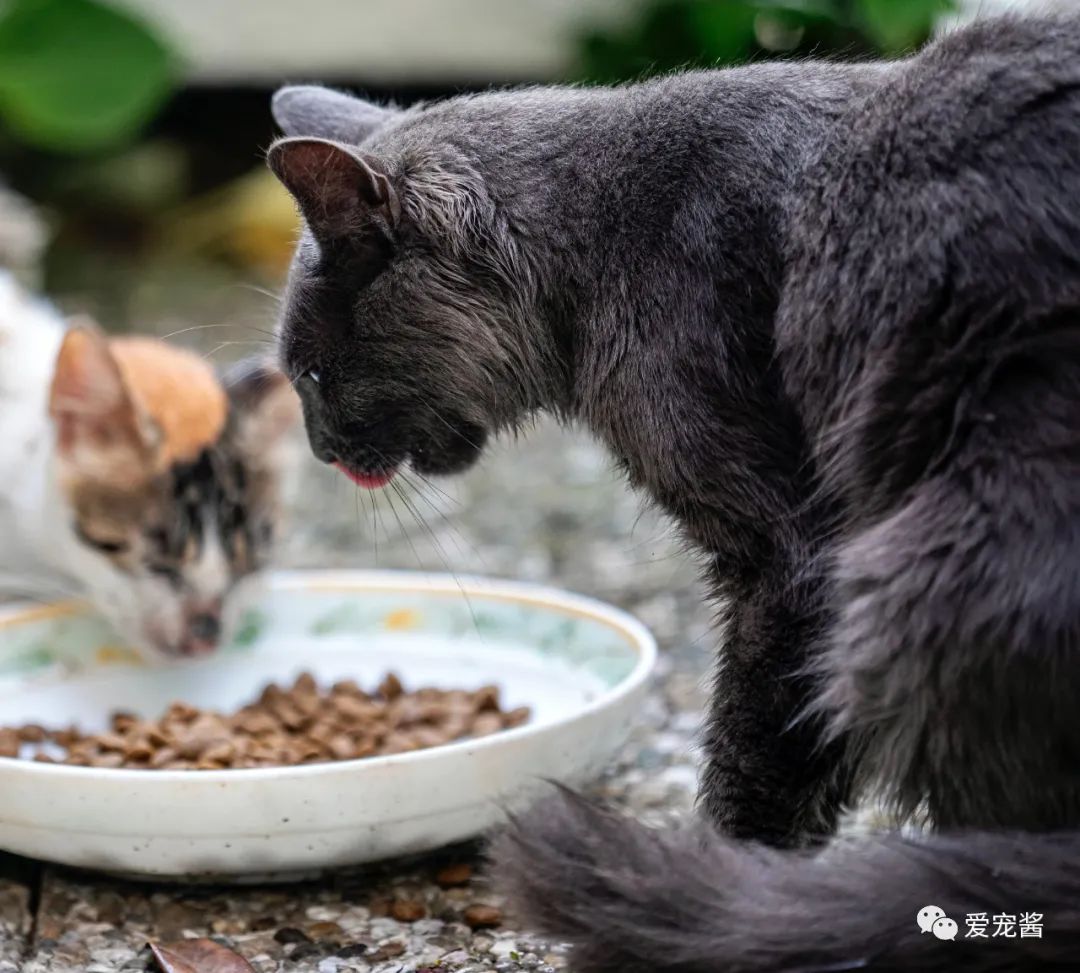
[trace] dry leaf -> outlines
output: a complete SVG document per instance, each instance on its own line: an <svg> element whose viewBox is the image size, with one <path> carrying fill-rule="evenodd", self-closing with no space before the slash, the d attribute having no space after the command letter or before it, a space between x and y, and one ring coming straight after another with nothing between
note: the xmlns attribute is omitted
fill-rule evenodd
<svg viewBox="0 0 1080 973"><path fill-rule="evenodd" d="M243 958L231 950L209 939L190 939L167 943L151 943L150 948L163 973L255 973L253 967Z"/></svg>
<svg viewBox="0 0 1080 973"><path fill-rule="evenodd" d="M265 166L260 166L230 184L184 205L182 209L163 219L162 240L172 253L217 253L238 260L245 266L261 271L275 280L282 279L290 263L300 225L295 202L277 179Z"/></svg>

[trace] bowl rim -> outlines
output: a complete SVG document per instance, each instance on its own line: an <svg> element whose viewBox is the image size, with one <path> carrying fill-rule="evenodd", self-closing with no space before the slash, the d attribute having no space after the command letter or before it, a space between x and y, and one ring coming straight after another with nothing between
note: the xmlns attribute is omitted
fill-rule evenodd
<svg viewBox="0 0 1080 973"><path fill-rule="evenodd" d="M0 757L0 774L16 774L42 778L57 777L126 784L138 781L153 787L179 782L219 785L224 781L261 781L284 778L304 779L351 772L361 767L373 770L388 766L410 766L515 743L592 716L639 690L653 674L658 656L657 642L647 627L627 611L593 597L542 584L470 574L453 575L445 573L382 569L293 569L267 572L263 579L268 591L396 591L492 598L590 619L616 631L638 657L631 672L571 715L553 723L527 724L483 737L469 738L415 751L319 763L256 768L148 770L143 769L86 767L37 762L22 758ZM75 599L45 604L0 606L0 630L16 625L89 612L90 605ZM184 667L185 661L169 662L152 668Z"/></svg>

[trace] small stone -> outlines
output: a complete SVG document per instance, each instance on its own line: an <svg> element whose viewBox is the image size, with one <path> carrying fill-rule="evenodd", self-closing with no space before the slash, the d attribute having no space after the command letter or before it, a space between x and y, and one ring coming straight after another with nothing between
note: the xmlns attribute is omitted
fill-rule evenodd
<svg viewBox="0 0 1080 973"><path fill-rule="evenodd" d="M353 958L363 956L368 953L368 946L363 943L356 943L341 948L337 951L336 955L342 958Z"/></svg>
<svg viewBox="0 0 1080 973"><path fill-rule="evenodd" d="M422 903L410 900L394 900L390 906L390 915L395 919L401 922L411 923L426 917L426 908Z"/></svg>
<svg viewBox="0 0 1080 973"><path fill-rule="evenodd" d="M445 867L436 872L435 881L441 888L449 888L466 884L472 879L473 869L469 863L457 863Z"/></svg>
<svg viewBox="0 0 1080 973"><path fill-rule="evenodd" d="M378 949L367 956L368 962L376 962L402 955L406 949L405 944L399 941L395 940L382 944Z"/></svg>
<svg viewBox="0 0 1080 973"><path fill-rule="evenodd" d="M515 940L507 938L496 941L490 950L491 954L499 959L507 959L514 958L518 952L517 944Z"/></svg>
<svg viewBox="0 0 1080 973"><path fill-rule="evenodd" d="M463 917L466 924L472 929L490 928L499 926L502 921L502 913L500 909L494 906L477 903L465 909ZM515 948L513 943L507 939L493 944L491 951L496 955L507 955Z"/></svg>
<svg viewBox="0 0 1080 973"><path fill-rule="evenodd" d="M300 929L293 927L281 927L274 935L274 940L282 945L293 943L307 943L311 942L310 937Z"/></svg>
<svg viewBox="0 0 1080 973"><path fill-rule="evenodd" d="M388 917L382 918L375 918L370 921L368 931L368 938L380 943L394 938L401 933L400 923L398 921Z"/></svg>
<svg viewBox="0 0 1080 973"><path fill-rule="evenodd" d="M338 920L342 914L342 910L339 906L321 905L314 905L309 907L305 910L305 914L308 919L314 922L326 922Z"/></svg>
<svg viewBox="0 0 1080 973"><path fill-rule="evenodd" d="M302 942L296 944L288 954L288 959L292 962L313 958L322 954L323 951L318 944L310 942Z"/></svg>
<svg viewBox="0 0 1080 973"><path fill-rule="evenodd" d="M312 939L319 940L336 939L340 940L343 935L343 930L336 922L326 921L314 923L308 927L307 933Z"/></svg>

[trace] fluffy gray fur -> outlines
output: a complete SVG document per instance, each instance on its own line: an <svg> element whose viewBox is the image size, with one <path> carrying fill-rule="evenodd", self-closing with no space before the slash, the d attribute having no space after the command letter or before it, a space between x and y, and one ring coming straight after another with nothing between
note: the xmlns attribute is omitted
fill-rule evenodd
<svg viewBox="0 0 1080 973"><path fill-rule="evenodd" d="M516 901L548 932L578 944L582 970L957 969L958 947L921 941L913 917L929 896L964 912L998 901L1038 911L1033 874L1046 878L1047 940L1024 955L1050 964L1072 954L1080 921L1064 904L1078 892L1078 836L1023 834L1075 827L1080 816L1080 665L1080 448L1080 20L1007 18L974 25L906 60L884 65L774 64L680 75L616 89L544 88L479 95L393 112L320 89L286 89L274 102L286 138L271 147L269 163L297 198L307 224L292 270L280 338L282 362L300 392L314 452L359 474L383 477L407 462L423 473L453 473L476 461L489 435L542 410L588 425L704 555L726 632L705 739L704 812L721 832L660 839L561 797L522 821L498 847ZM818 858L761 851L739 840L798 847L828 836L842 802L871 780L905 813L924 805L946 835L919 846L891 840L829 847ZM1001 969L999 954L965 952L965 969ZM849 941L830 931L846 913ZM684 889L694 909L671 905ZM679 936L700 952L684 957Z"/></svg>

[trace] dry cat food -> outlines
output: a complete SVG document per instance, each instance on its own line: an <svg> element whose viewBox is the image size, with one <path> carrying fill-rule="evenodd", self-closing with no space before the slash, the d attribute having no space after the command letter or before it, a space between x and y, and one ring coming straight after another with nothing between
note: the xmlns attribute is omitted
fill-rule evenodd
<svg viewBox="0 0 1080 973"><path fill-rule="evenodd" d="M156 721L143 720L131 713L113 713L110 732L85 734L75 729L49 730L34 724L0 729L0 756L14 757L29 750L38 761L107 768L158 769L217 769L271 767L345 760L424 749L468 737L484 736L525 723L531 714L527 706L505 711L500 706L498 687L486 686L474 691L424 688L409 692L391 672L372 693L365 692L354 680L341 680L322 692L310 672L301 674L289 688L268 684L257 700L228 715L176 702Z"/></svg>

